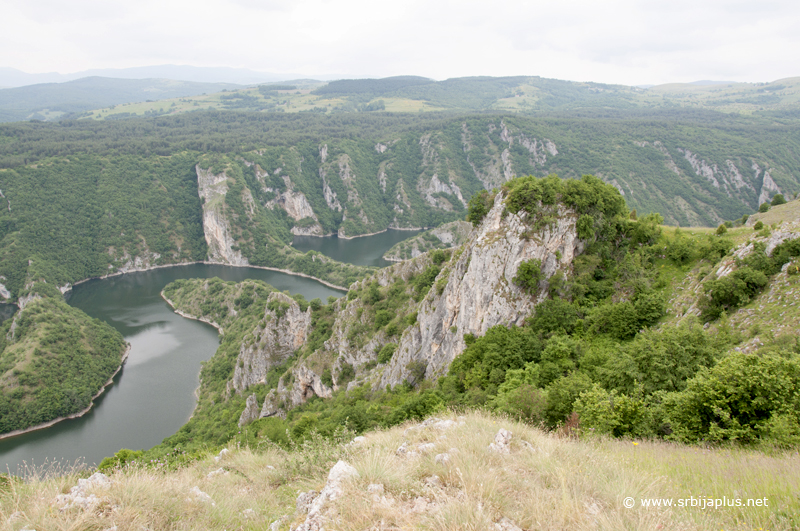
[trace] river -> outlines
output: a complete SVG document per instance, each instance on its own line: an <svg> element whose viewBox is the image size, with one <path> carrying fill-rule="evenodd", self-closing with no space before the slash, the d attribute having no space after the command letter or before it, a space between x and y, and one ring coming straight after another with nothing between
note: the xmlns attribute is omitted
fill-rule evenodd
<svg viewBox="0 0 800 531"><path fill-rule="evenodd" d="M312 250L320 252L336 260L357 265L383 267L389 266L393 263L383 259L383 254L397 243L420 233L421 230L410 231L406 230L387 230L387 231L373 235L349 239L345 239L334 236L325 237L295 236L291 245L302 252L306 252Z"/></svg>
<svg viewBox="0 0 800 531"><path fill-rule="evenodd" d="M218 346L218 333L210 325L178 316L160 297L160 292L168 283L181 278L204 278L219 277L226 280L260 279L280 290L303 294L307 300L319 298L325 301L329 296L340 297L343 293L311 279L259 269L196 264L128 274L100 280L92 280L75 286L67 298L69 304L108 323L121 333L132 346L128 360L109 387L95 402L95 406L83 417L63 421L51 427L0 441L0 471L25 474L24 467L55 464L60 468L78 462L94 464L122 448L145 449L159 444L164 438L176 432L189 418L195 406L194 390L198 387L201 362L210 358Z"/></svg>

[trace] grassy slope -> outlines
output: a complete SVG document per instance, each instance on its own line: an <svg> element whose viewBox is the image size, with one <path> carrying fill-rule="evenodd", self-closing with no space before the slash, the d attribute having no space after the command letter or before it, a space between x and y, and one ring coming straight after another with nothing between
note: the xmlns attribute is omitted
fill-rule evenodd
<svg viewBox="0 0 800 531"><path fill-rule="evenodd" d="M337 442L315 441L286 452L267 444L259 448L230 447L230 452L218 461L210 455L178 471L132 465L111 473L111 489L93 491L101 500L94 510L56 510L54 500L89 472L56 476L33 472L27 480L0 487L0 521L9 529L106 529L116 525L118 529L262 529L285 516L279 530L302 523L306 515L295 512L295 500L300 491L320 491L333 464L340 458L352 464L360 474L345 484L345 494L331 504L335 509L326 528L348 530L379 529L421 529L456 530L494 529L494 523L506 517L524 529L578 530L583 529L794 529L800 522L800 505L794 495L800 488L800 462L796 454L703 449L660 443L596 439L573 441L501 418L479 413L467 413L462 422L444 432L434 429L406 429L409 425L369 433L360 445L345 445L346 435ZM768 507L712 510L696 508L640 508L640 498L687 498L692 497L767 498ZM510 454L493 453L486 450L500 427L513 431ZM430 442L435 448L417 458L399 457L394 451L405 442L411 447ZM194 486L209 495L214 503L200 501L190 493ZM366 490L369 484L383 484L384 494L375 497ZM452 460L446 465L435 462L435 455L448 451ZM636 500L636 507L627 510L622 503L628 495ZM440 478L440 486L431 485L431 476ZM209 477L210 472L222 469L222 473ZM533 450L527 449L522 441L532 444Z"/></svg>
<svg viewBox="0 0 800 531"><path fill-rule="evenodd" d="M754 297L750 303L728 315L727 325L741 334L742 343L737 347L748 353L780 336L797 334L797 325L800 321L800 307L797 303L797 294L800 287L800 276L781 273L774 276L766 289ZM660 264L662 275L670 281L666 292L669 302L665 323L674 323L697 313L697 300L702 291L702 280L717 271L722 264L729 262L730 257L713 264L703 260L685 267L677 267L667 259ZM746 225L729 230L726 234L738 247L753 242L766 242L771 232L778 230L800 234L800 200L796 200L774 207L766 213L753 214ZM714 233L714 229L699 228L683 229L686 235L701 236ZM769 227L769 232L755 231L752 226L759 220ZM669 237L674 236L674 228L665 227L664 234ZM712 323L712 330L719 326Z"/></svg>

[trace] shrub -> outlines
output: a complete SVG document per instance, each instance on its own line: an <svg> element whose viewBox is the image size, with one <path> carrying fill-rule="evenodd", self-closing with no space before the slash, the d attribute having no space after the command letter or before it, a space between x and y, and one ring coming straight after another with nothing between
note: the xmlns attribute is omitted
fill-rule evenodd
<svg viewBox="0 0 800 531"><path fill-rule="evenodd" d="M379 352L377 358L378 363L383 364L387 363L390 361L398 346L396 343L386 343Z"/></svg>
<svg viewBox="0 0 800 531"><path fill-rule="evenodd" d="M475 226L479 225L491 209L494 199L494 195L485 190L481 190L471 198L468 204L466 220L470 222Z"/></svg>
<svg viewBox="0 0 800 531"><path fill-rule="evenodd" d="M545 421L544 413L546 405L546 395L544 391L530 384L526 383L510 390L498 396L493 403L494 408L499 411L507 414L517 419L532 423L541 423Z"/></svg>
<svg viewBox="0 0 800 531"><path fill-rule="evenodd" d="M524 290L532 294L537 291L539 282L544 279L544 275L542 271L542 262L538 259L531 259L533 260L523 261L518 268L516 276L513 278L513 282L520 286Z"/></svg>
<svg viewBox="0 0 800 531"><path fill-rule="evenodd" d="M800 396L796 391L800 386L800 364L796 356L788 357L777 354L749 354L733 351L710 369L705 369L689 382L685 391L666 396L664 409L671 422L673 433L672 438L684 441L704 440L714 442L731 441L752 442L760 438L778 438L781 443L796 439L800 431L797 414L800 409Z"/></svg>
<svg viewBox="0 0 800 531"><path fill-rule="evenodd" d="M759 220L754 225L754 230L757 231L761 230L765 227L764 226L763 222Z"/></svg>
<svg viewBox="0 0 800 531"><path fill-rule="evenodd" d="M785 204L786 200L783 195L779 193L772 197L771 206L775 206Z"/></svg>
<svg viewBox="0 0 800 531"><path fill-rule="evenodd" d="M532 330L546 334L561 330L570 335L574 330L580 315L579 311L576 305L560 298L548 299L536 306L533 317L530 321L530 326Z"/></svg>
<svg viewBox="0 0 800 531"><path fill-rule="evenodd" d="M736 308L749 303L753 296L768 283L768 278L764 273L749 266L745 266L720 279L705 282L704 289L705 293L699 303L705 319L716 319L724 310Z"/></svg>
<svg viewBox="0 0 800 531"><path fill-rule="evenodd" d="M409 371L409 375L406 380L410 385L414 386L422 382L424 379L427 368L427 363L423 361L412 361L405 367Z"/></svg>
<svg viewBox="0 0 800 531"><path fill-rule="evenodd" d="M727 233L727 228L725 224L720 224L717 228L715 232L718 235L723 235Z"/></svg>
<svg viewBox="0 0 800 531"><path fill-rule="evenodd" d="M597 434L612 435L616 437L627 436L634 436L642 434L645 415L645 405L642 401L620 394L616 390L608 391L595 384L593 388L582 393L579 398L575 401L574 408L580 419L583 430L588 429Z"/></svg>
<svg viewBox="0 0 800 531"><path fill-rule="evenodd" d="M767 202L763 202L759 207L759 212L762 213L766 213L770 208L771 204Z"/></svg>
<svg viewBox="0 0 800 531"><path fill-rule="evenodd" d="M584 392L590 389L593 385L591 380L586 374L579 372L574 372L555 381L546 388L547 397L547 401L544 414L546 423L551 427L555 427L560 423L564 422L574 409L573 405L576 399Z"/></svg>
<svg viewBox="0 0 800 531"><path fill-rule="evenodd" d="M341 387L345 386L355 378L356 374L354 367L350 364L346 363L342 363L337 375L337 385Z"/></svg>

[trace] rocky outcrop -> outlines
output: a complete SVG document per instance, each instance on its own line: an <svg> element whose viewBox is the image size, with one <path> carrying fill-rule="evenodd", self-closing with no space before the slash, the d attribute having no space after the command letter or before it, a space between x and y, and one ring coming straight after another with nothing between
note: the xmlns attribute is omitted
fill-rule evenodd
<svg viewBox="0 0 800 531"><path fill-rule="evenodd" d="M258 404L257 398L255 394L251 394L247 399L245 408L242 413L238 422L238 426L240 427L259 418L260 410Z"/></svg>
<svg viewBox="0 0 800 531"><path fill-rule="evenodd" d="M561 208L555 222L533 235L527 234L526 214L508 214L503 218L504 204L502 194L498 194L494 205L481 226L464 246L462 251L439 275L437 283L446 277L449 281L440 293L434 288L420 305L416 324L404 332L397 351L381 377L380 387L394 386L407 379L411 373L410 365L414 362L425 364L425 378L436 378L444 373L452 360L465 349L464 334L483 335L491 326L520 324L536 304L546 297L544 290L532 297L518 287L513 281L521 262L535 259L541 260L545 279L551 277L557 270L570 268L574 256L583 251L583 244L577 237L574 212Z"/></svg>
<svg viewBox="0 0 800 531"><path fill-rule="evenodd" d="M359 476L358 472L352 465L340 460L330 471L325 486L317 496L316 492L304 493L298 499L297 507L299 512L307 512L306 520L295 529L295 531L323 531L327 520L326 516L328 511L326 506L343 495L346 482Z"/></svg>
<svg viewBox="0 0 800 531"><path fill-rule="evenodd" d="M769 202L774 195L781 192L779 188L772 178L769 171L765 170L758 201L759 205L765 202ZM754 168L757 172L760 171L757 165L754 164Z"/></svg>
<svg viewBox="0 0 800 531"><path fill-rule="evenodd" d="M140 271L145 271L153 268L159 265L160 254L158 253L151 252L146 249L141 255L139 255L132 257L125 252L120 260L118 261L123 263L116 268L116 273L121 274ZM67 291L69 289L62 291L62 293Z"/></svg>
<svg viewBox="0 0 800 531"><path fill-rule="evenodd" d="M282 363L294 354L306 341L311 323L311 310L301 311L298 303L287 295L279 292L271 292L268 298L261 330L259 325L241 346L232 381L232 388L240 394L250 386L259 383L265 383L267 374L271 368Z"/></svg>
<svg viewBox="0 0 800 531"><path fill-rule="evenodd" d="M218 175L213 174L210 169L206 171L196 165L196 170L198 178L198 193L203 201L203 226L205 239L208 246L208 261L213 262L241 266L249 265L248 259L244 258L239 250L235 249L236 243L232 233L229 221L226 217L224 200L228 189L228 178L224 172Z"/></svg>
<svg viewBox="0 0 800 531"><path fill-rule="evenodd" d="M3 300L7 300L11 298L12 294L10 292L6 287L4 284L0 283L0 296ZM1 276L0 275L0 280L5 281L6 279L5 277Z"/></svg>

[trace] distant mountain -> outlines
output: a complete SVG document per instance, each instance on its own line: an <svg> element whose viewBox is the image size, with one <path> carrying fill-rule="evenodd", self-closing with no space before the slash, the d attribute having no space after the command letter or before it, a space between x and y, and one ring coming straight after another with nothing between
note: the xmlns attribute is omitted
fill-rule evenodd
<svg viewBox="0 0 800 531"><path fill-rule="evenodd" d="M90 77L63 83L46 83L0 90L0 122L28 120L51 120L97 108L142 101L194 96L202 94L238 89L240 85L217 83L202 83L161 79L145 79L135 80L98 77Z"/></svg>
<svg viewBox="0 0 800 531"><path fill-rule="evenodd" d="M202 83L228 83L248 85L312 77L326 80L339 79L345 76L312 76L294 73L282 74L263 72L242 68L218 67L201 67L186 65L155 65L150 66L127 68L93 69L67 74L62 74L55 72L31 74L12 68L0 67L0 88L10 88L43 83L62 83L88 77L108 77L122 79L148 79L152 78L169 79Z"/></svg>

